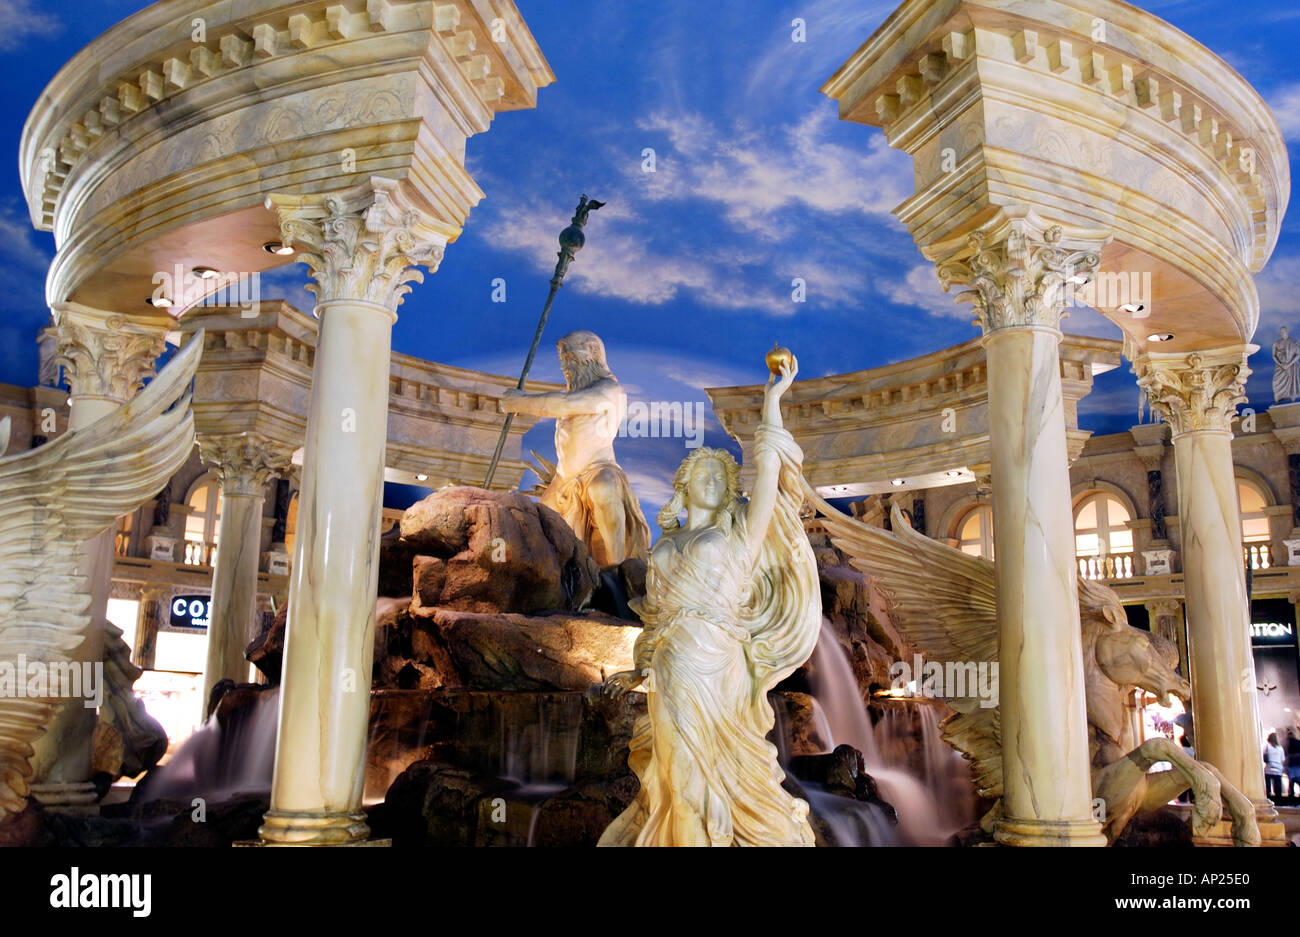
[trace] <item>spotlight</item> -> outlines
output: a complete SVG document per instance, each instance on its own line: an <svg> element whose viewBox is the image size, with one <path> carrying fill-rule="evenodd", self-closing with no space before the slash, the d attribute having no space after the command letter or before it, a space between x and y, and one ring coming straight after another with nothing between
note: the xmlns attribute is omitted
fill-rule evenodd
<svg viewBox="0 0 1300 937"><path fill-rule="evenodd" d="M900 487L905 484L905 479L897 478L890 481L891 486Z"/></svg>
<svg viewBox="0 0 1300 937"><path fill-rule="evenodd" d="M191 269L193 274L203 279L208 280L215 279L220 276L220 272L212 268L204 266L196 266Z"/></svg>
<svg viewBox="0 0 1300 937"><path fill-rule="evenodd" d="M959 477L963 474L961 470L950 470L945 473L949 477Z"/></svg>
<svg viewBox="0 0 1300 937"><path fill-rule="evenodd" d="M1147 340L1151 342L1166 342L1171 341L1174 337L1173 333L1153 333L1147 337Z"/></svg>
<svg viewBox="0 0 1300 937"><path fill-rule="evenodd" d="M295 253L295 249L279 241L272 241L264 244L263 249L269 253L284 256Z"/></svg>
<svg viewBox="0 0 1300 937"><path fill-rule="evenodd" d="M1140 303L1126 303L1119 307L1120 311L1133 315L1134 315L1145 310L1145 305Z"/></svg>
<svg viewBox="0 0 1300 937"><path fill-rule="evenodd" d="M157 308L170 308L172 305L172 301L165 297L160 297L156 299L151 296L145 299L146 303Z"/></svg>
<svg viewBox="0 0 1300 937"><path fill-rule="evenodd" d="M1091 282L1091 277L1083 274L1076 274L1067 278L1066 282L1069 283L1079 285L1085 285Z"/></svg>
<svg viewBox="0 0 1300 937"><path fill-rule="evenodd" d="M416 474L414 478L418 481L423 481L427 480L429 476L426 474Z"/></svg>

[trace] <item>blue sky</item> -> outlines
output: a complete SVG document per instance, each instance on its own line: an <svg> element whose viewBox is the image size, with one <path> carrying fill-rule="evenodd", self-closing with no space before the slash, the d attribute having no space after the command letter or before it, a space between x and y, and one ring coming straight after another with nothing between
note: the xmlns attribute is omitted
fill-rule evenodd
<svg viewBox="0 0 1300 937"><path fill-rule="evenodd" d="M588 238L554 307L533 376L559 381L553 341L571 329L588 328L604 337L612 366L635 400L707 401L702 387L764 380L763 353L777 340L795 349L806 378L856 370L920 355L976 336L968 308L947 296L891 211L911 190L911 158L888 148L880 131L836 119L836 105L816 90L897 5L891 0L712 0L705 16L695 0L643 2L516 0L558 79L540 92L538 109L499 115L488 133L468 141L468 167L486 195L436 273L406 299L393 335L395 350L457 365L517 375L555 263L556 238L582 192L609 203L588 222ZM43 282L53 239L31 229L19 187L17 151L23 120L47 81L82 45L144 4L114 0L58 3L0 0L0 59L9 87L0 104L0 141L8 141L11 171L0 175L0 251L9 275L0 303L0 382L35 382L35 331L44 323ZM1300 138L1300 78L1288 40L1300 36L1300 7L1278 3L1157 0L1140 4L1209 46L1241 73L1272 105L1293 152ZM1267 350L1280 324L1300 324L1300 219L1287 216L1277 251L1258 281L1263 308L1250 395L1261 409L1271 403ZM651 518L685 449L681 439L620 441L619 451ZM1081 409L1081 424L1097 433L1119 431L1135 422L1137 395L1127 364L1101 379ZM303 268L296 265L263 280L263 291L310 309ZM1119 338L1118 329L1088 310L1066 320L1066 330ZM552 428L531 430L525 445L550 455ZM491 303L493 279L505 279L507 303ZM730 443L710 416L707 445ZM806 22L806 43L791 42L791 19ZM795 276L806 281L806 303L790 299ZM643 172L645 149L654 149L655 173Z"/></svg>

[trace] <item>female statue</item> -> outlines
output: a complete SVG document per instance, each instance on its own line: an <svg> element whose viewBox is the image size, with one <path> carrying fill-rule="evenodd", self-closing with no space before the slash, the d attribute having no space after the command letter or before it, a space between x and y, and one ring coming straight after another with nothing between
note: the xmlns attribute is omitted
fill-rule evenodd
<svg viewBox="0 0 1300 937"><path fill-rule="evenodd" d="M820 629L821 605L816 565L798 513L803 501L800 450L782 424L779 402L798 370L792 355L768 381L754 447L757 473L749 502L741 501L738 463L725 451L701 447L688 455L674 477L674 495L657 518L664 534L650 551L645 597L632 603L646 627L635 644L636 669L610 676L605 690L616 697L643 683L648 695L648 714L635 728L628 762L642 783L637 799L604 832L599 845L814 845L807 803L785 792L775 747L765 739L775 721L766 693L810 657Z"/></svg>

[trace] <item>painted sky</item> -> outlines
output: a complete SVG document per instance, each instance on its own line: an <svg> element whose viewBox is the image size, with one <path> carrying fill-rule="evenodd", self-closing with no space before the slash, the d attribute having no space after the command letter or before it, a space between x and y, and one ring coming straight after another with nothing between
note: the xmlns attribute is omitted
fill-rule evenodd
<svg viewBox="0 0 1300 937"><path fill-rule="evenodd" d="M574 264L552 314L533 376L559 381L553 341L572 329L589 328L605 339L613 369L635 399L707 403L702 387L764 380L763 354L776 339L796 350L806 378L868 368L930 352L976 336L968 306L954 304L891 211L911 190L911 158L887 148L882 132L836 120L836 105L817 89L896 7L894 0L734 0L641 2L516 0L558 79L541 91L538 109L499 115L488 133L468 141L468 168L486 194L437 272L407 298L395 328L394 349L428 359L515 375L523 361L555 261L556 240L581 192L609 203L587 225L588 243ZM8 276L0 298L0 382L30 385L36 379L35 332L47 319L42 285L54 242L31 229L19 185L16 152L25 115L50 78L85 43L144 4L122 0L50 3L0 0L0 59L9 89L0 102L0 139L11 149L10 173L0 175L0 253ZM1300 5L1257 0L1149 0L1141 5L1209 46L1245 77L1272 106L1293 151L1300 141L1300 80L1287 37L1300 37ZM1268 348L1281 324L1300 325L1300 217L1288 214L1275 256L1257 280L1263 308L1250 396L1259 408L1270 404ZM624 440L618 449L650 518L664 499L685 440ZM1127 364L1102 378L1081 409L1081 425L1096 432L1119 432L1135 422L1138 396ZM282 295L306 310L305 268L296 265L263 280L263 296ZM1066 331L1120 338L1119 329L1087 309L1066 320ZM525 446L551 454L551 425L531 430ZM710 414L706 445L730 443ZM797 276L806 282L806 303L793 302L791 283ZM806 23L806 42L792 42L792 19ZM493 280L505 281L506 303L492 303ZM654 172L645 172L647 148L654 150Z"/></svg>

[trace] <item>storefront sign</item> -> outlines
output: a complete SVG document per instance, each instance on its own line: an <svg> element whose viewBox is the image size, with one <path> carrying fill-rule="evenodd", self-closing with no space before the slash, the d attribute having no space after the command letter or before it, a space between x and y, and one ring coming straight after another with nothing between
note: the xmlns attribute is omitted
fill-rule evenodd
<svg viewBox="0 0 1300 937"><path fill-rule="evenodd" d="M179 595L172 598L170 608L170 624L172 628L206 629L209 621L211 597L206 595Z"/></svg>

